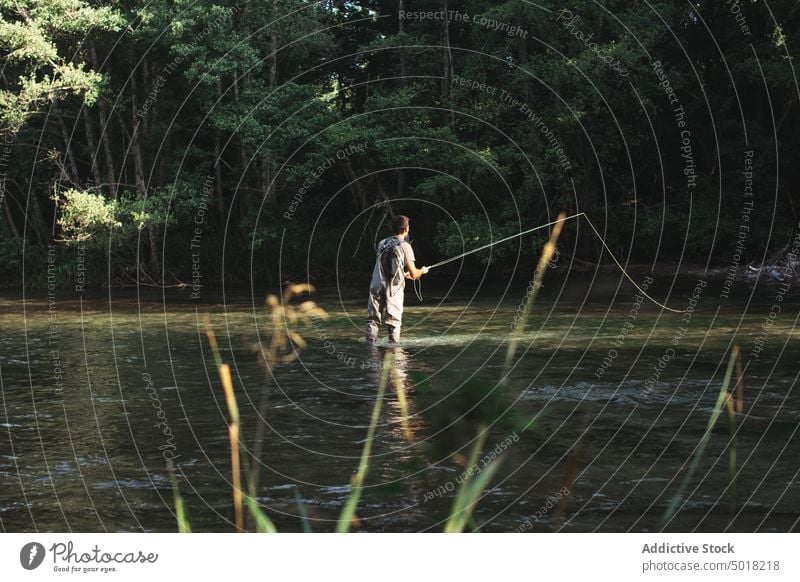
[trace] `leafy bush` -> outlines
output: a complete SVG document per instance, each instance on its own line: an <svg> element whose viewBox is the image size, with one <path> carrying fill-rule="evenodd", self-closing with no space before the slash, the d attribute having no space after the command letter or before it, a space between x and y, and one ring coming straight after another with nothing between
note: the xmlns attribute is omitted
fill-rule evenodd
<svg viewBox="0 0 800 582"><path fill-rule="evenodd" d="M61 230L63 242L72 243L78 243L87 241L113 227L121 227L122 223L116 219L117 209L116 201L105 199L101 194L70 189L61 194L61 198L53 197L59 207L58 224Z"/></svg>

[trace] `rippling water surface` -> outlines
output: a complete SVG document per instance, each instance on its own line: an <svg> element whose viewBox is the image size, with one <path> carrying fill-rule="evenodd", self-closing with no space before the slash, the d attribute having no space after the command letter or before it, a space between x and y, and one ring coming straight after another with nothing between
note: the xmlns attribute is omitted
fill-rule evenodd
<svg viewBox="0 0 800 582"><path fill-rule="evenodd" d="M797 303L790 296L767 330L771 301L717 300L710 289L689 321L645 303L633 316L636 293L622 286L615 299L580 291L542 298L529 321L506 382L498 385L524 283L513 297L500 291L460 297L429 291L423 304L409 295L403 344L390 352L409 396L411 444L404 438L397 395L390 389L378 429L366 488L357 514L362 531L442 530L470 444L481 425L490 426L486 449L501 451L501 467L475 513L475 524L485 531L553 531L652 531L677 488L712 413L733 342L743 346L746 412L737 418L735 496L729 486L728 429L723 415L715 429L680 512L668 530L790 531L800 518L798 363ZM281 531L302 531L301 507L314 531L330 531L346 497L364 442L386 345L370 349L361 340L365 301L359 292L322 291L313 297L331 316L302 331L308 343L297 361L280 366L269 379L252 348L271 334L262 294L255 305L244 295L197 304L181 294L138 297L115 293L79 299L63 293L50 310L42 295L0 299L0 378L2 385L0 416L0 525L7 531L175 531L172 495L164 458L174 457L181 474L180 484L194 530L230 531L232 518L227 412L201 321L207 312L219 338L223 359L232 365L248 451L253 448L258 425L263 425L259 499ZM691 281L672 291L670 302L683 309L692 293ZM550 499L565 485L571 491L560 511ZM265 391L269 393L263 419L256 412ZM752 349L760 338L765 346L757 360Z"/></svg>

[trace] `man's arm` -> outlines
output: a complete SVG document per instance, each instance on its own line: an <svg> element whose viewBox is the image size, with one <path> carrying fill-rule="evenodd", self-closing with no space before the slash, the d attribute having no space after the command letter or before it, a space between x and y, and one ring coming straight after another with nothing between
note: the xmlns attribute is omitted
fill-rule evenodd
<svg viewBox="0 0 800 582"><path fill-rule="evenodd" d="M411 280L418 279L423 275L428 273L429 269L427 266L420 268L416 268L414 260L408 260L406 264L406 271L404 274L406 278Z"/></svg>

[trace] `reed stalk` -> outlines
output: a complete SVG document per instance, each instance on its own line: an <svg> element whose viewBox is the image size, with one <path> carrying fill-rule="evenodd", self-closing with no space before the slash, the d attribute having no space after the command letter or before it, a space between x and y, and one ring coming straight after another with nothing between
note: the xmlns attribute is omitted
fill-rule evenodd
<svg viewBox="0 0 800 582"><path fill-rule="evenodd" d="M449 517L444 527L444 533L462 533L468 524L473 524L473 530L479 529L473 519L473 513L486 487L498 469L501 461L497 458L482 469L477 468L478 459L485 443L488 431L485 427L481 426L466 466L466 476L458 491L453 503Z"/></svg>
<svg viewBox="0 0 800 582"><path fill-rule="evenodd" d="M728 467L729 482L728 486L729 494L729 515L732 516L736 507L737 493L736 482L737 449L736 426L736 412L733 398L729 395L726 401L727 419L727 423L729 436Z"/></svg>
<svg viewBox="0 0 800 582"><path fill-rule="evenodd" d="M276 533L276 529L267 515L263 512L253 494L245 495L242 486L242 466L241 451L242 445L240 435L241 426L238 406L234 391L230 367L222 362L215 334L206 315L205 321L206 333L214 358L222 386L230 419L228 430L231 464L232 484L232 494L234 510L234 519L236 532L245 532L244 516L246 507L255 524L257 533Z"/></svg>
<svg viewBox="0 0 800 582"><path fill-rule="evenodd" d="M558 221L554 224L548 241L543 248L534 275L533 283L527 296L522 314L516 325L506 352L502 379L506 378L517 350L518 345L524 333L527 322L541 287L544 276L556 250L558 240L562 230L567 213L561 212L558 217Z"/></svg>
<svg viewBox="0 0 800 582"><path fill-rule="evenodd" d="M312 529L310 525L310 521L303 502L298 489L295 489L294 494L298 509L299 515L303 529L303 533L312 533Z"/></svg>
<svg viewBox="0 0 800 582"><path fill-rule="evenodd" d="M735 423L731 430L731 424L733 410L729 403L731 396L729 389L732 378L736 360L740 351L739 346L734 346L717 399L703 435L696 449L688 470L678 489L665 510L661 520L661 528L666 527L673 517L678 509L684 494L698 467L710 439L711 433L724 407L728 408L729 432L733 440L729 457L729 472L730 478L733 482L735 475L736 452L735 439Z"/></svg>
<svg viewBox="0 0 800 582"><path fill-rule="evenodd" d="M471 524L474 531L478 529L473 518L473 512L485 489L500 466L501 459L496 459L480 471L473 471L487 435L487 431L481 427L467 465L467 476L459 488L449 517L444 528L445 533L463 532L466 527ZM542 249L534 274L533 283L527 295L523 312L514 329L507 350L500 382L501 384L507 380L509 370L514 359L515 355L542 284L546 271L556 251L558 241L567 217L565 212L560 212L548 240Z"/></svg>
<svg viewBox="0 0 800 582"><path fill-rule="evenodd" d="M737 344L733 349L732 355L735 359L735 371L736 375L735 396L732 392L726 401L727 419L729 438L728 465L729 483L728 487L729 493L729 515L733 515L737 502L736 474L737 458L736 413L743 413L744 405L743 400L744 382L742 366L742 357L740 348Z"/></svg>
<svg viewBox="0 0 800 582"><path fill-rule="evenodd" d="M239 411L234 392L232 379L229 366L223 363L219 352L215 334L207 316L205 320L206 332L217 367L218 374L222 385L226 403L230 418L228 429L231 462L232 484L232 492L234 508L235 525L237 532L244 532L244 498L241 483L240 438L240 424Z"/></svg>
<svg viewBox="0 0 800 582"><path fill-rule="evenodd" d="M336 533L348 533L355 516L355 512L361 496L365 480L368 472L372 446L376 429L380 414L391 367L391 353L387 352L384 357L382 370L375 402L372 413L371 419L359 464L358 470L351 480L351 491L338 520Z"/></svg>
<svg viewBox="0 0 800 582"><path fill-rule="evenodd" d="M179 486L172 461L170 459L167 463L168 472L173 492L173 500L175 508L175 512L179 533L190 533L192 532L182 496L180 492Z"/></svg>
<svg viewBox="0 0 800 582"><path fill-rule="evenodd" d="M742 362L741 350L736 346L737 353L736 366L736 378L735 401L735 412L741 414L744 412L744 376Z"/></svg>
<svg viewBox="0 0 800 582"><path fill-rule="evenodd" d="M397 369L393 367L391 371L392 381L398 400L401 412L401 417L400 421L403 434L404 437L409 444L413 444L413 439L410 428L409 417L409 407L404 384Z"/></svg>

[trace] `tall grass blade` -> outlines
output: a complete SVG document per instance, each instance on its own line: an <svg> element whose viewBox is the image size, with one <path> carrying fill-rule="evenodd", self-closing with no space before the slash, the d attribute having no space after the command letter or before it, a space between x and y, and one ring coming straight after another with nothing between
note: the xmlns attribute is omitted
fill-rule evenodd
<svg viewBox="0 0 800 582"><path fill-rule="evenodd" d="M733 398L729 397L726 401L728 431L729 435L729 460L728 465L729 483L728 487L729 495L729 515L732 516L736 507L737 494L736 487L737 442L736 435L736 413Z"/></svg>
<svg viewBox="0 0 800 582"><path fill-rule="evenodd" d="M735 402L735 412L742 414L744 411L744 375L742 367L742 362L741 351L737 346L735 349L739 350L737 359L736 360L736 379Z"/></svg>
<svg viewBox="0 0 800 582"><path fill-rule="evenodd" d="M298 508L298 511L304 533L312 533L312 530L306 509L299 492L299 489L295 488L294 493Z"/></svg>
<svg viewBox="0 0 800 582"><path fill-rule="evenodd" d="M336 533L344 533L348 532L352 523L369 467L372 445L377 424L379 419L386 387L391 367L391 355L388 351L385 355L377 394L366 439L357 472L351 481L352 489L338 520Z"/></svg>
<svg viewBox="0 0 800 582"><path fill-rule="evenodd" d="M504 364L503 379L505 379L513 361L519 343L524 333L527 322L540 289L549 264L556 250L556 246L562 230L567 213L561 212L558 217L559 222L555 223L548 241L543 248L534 275L533 284L525 302L523 312L514 329L511 340L508 346Z"/></svg>
<svg viewBox="0 0 800 582"><path fill-rule="evenodd" d="M739 352L739 347L735 346L732 352L719 394L703 435L698 445L688 470L677 491L666 508L661 520L661 528L665 527L676 513L685 492L692 479L710 439L711 433L726 403L730 396L729 389L737 356ZM734 450L734 463L735 461L735 448Z"/></svg>
<svg viewBox="0 0 800 582"><path fill-rule="evenodd" d="M736 364L735 370L736 376L735 394L730 394L726 402L728 431L729 435L729 460L728 464L729 482L728 488L729 494L729 515L733 516L737 503L736 476L737 454L736 421L736 413L743 413L743 394L744 386L741 350L739 346L734 346L733 350L733 354Z"/></svg>
<svg viewBox="0 0 800 582"><path fill-rule="evenodd" d="M495 460L488 465L478 474L477 469L478 458L483 448L488 432L485 428L481 427L466 466L466 476L458 491L453 503L450 514L444 528L445 533L461 533L469 523L474 521L472 517L474 510L484 490L499 467L499 460Z"/></svg>
<svg viewBox="0 0 800 582"><path fill-rule="evenodd" d="M170 480L173 492L173 497L179 534L180 533L191 533L191 527L188 518L183 499L180 493L179 485L175 473L172 461L168 461L167 466Z"/></svg>
<svg viewBox="0 0 800 582"><path fill-rule="evenodd" d="M223 389L226 403L231 420L228 426L231 464L235 526L238 532L244 532L243 492L241 480L239 411L234 392L232 379L229 366L223 363L219 351L214 331L211 326L207 315L205 321L206 334L217 366L218 373Z"/></svg>
<svg viewBox="0 0 800 582"><path fill-rule="evenodd" d="M209 315L205 313L203 320L206 333L215 363L218 369L223 364L219 350L215 334L212 327L211 327Z"/></svg>
<svg viewBox="0 0 800 582"><path fill-rule="evenodd" d="M259 532L276 532L275 527L256 501L256 496L263 438L263 424L259 424L256 433L256 443L253 457L256 461L252 467L247 456L242 457L241 423L229 365L223 363L214 331L207 313L204 318L204 326L223 389L230 420L228 427L232 478L232 492L236 531L244 532L245 505ZM293 298L304 293L314 292L313 286L305 284L289 284L280 299L272 294L267 297L266 304L271 308L272 340L268 350L258 349L270 377L275 366L280 363L290 362L298 357L298 349L306 345L305 340L292 328L301 323L309 324L314 318L328 318L327 313L312 301L305 301L298 305L291 304ZM266 406L266 392L262 396L259 408L263 419ZM242 485L242 473L247 479L249 495L245 495Z"/></svg>
<svg viewBox="0 0 800 582"><path fill-rule="evenodd" d="M409 417L409 410L405 387L399 373L396 368L392 368L391 373L393 386L394 386L401 412L401 426L404 437L409 444L413 444L413 439L410 428Z"/></svg>
<svg viewBox="0 0 800 582"><path fill-rule="evenodd" d="M237 531L244 532L243 493L241 479L239 425L239 413L235 398L230 370L228 364L222 364L218 369L219 374L224 390L231 420L229 427L229 442L231 454L231 465L235 524Z"/></svg>
<svg viewBox="0 0 800 582"><path fill-rule="evenodd" d="M466 485L471 478L477 466L477 462L486 440L488 431L485 426L480 426L478 432L476 439L466 464L466 477L454 500L454 507L459 506L463 506L463 499L466 494L464 485ZM451 511L451 518L456 515L456 511Z"/></svg>
<svg viewBox="0 0 800 582"><path fill-rule="evenodd" d="M255 523L257 533L277 533L277 530L273 523L262 509L256 499L246 494L244 497L249 512Z"/></svg>
<svg viewBox="0 0 800 582"><path fill-rule="evenodd" d="M472 515L484 491L500 466L500 460L494 460L476 477L471 479L462 486L463 494L458 503L454 503L450 518L445 526L444 533L459 533L463 531L467 524L472 519Z"/></svg>

